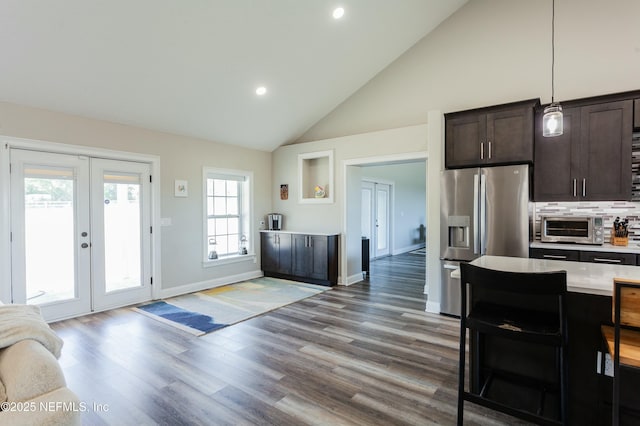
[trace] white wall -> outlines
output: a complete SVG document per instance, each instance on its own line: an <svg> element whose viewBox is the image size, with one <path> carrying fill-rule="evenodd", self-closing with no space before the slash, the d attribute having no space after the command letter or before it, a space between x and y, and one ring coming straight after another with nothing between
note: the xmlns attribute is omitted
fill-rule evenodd
<svg viewBox="0 0 640 426"><path fill-rule="evenodd" d="M162 281L160 285L166 295L181 289L216 284L246 276L260 274L260 263L246 262L203 269L202 260L203 235L202 166L207 166L254 171L254 230L251 240L259 248L258 221L271 210L271 153L247 149L133 127L6 103L0 103L0 135L76 145L155 155L160 157L161 176L156 180L161 186L161 217L171 219L173 225L160 228L162 244L161 261ZM174 179L188 180L189 196L185 198L174 198ZM5 223L8 211L0 211L0 223Z"/></svg>
<svg viewBox="0 0 640 426"><path fill-rule="evenodd" d="M400 164L369 166L362 167L362 173L363 179L384 182L393 182L393 210L391 214L393 235L392 240L392 254L397 254L413 250L425 244L419 240L419 225L426 225L426 159L419 162ZM350 203L348 208L352 208Z"/></svg>
<svg viewBox="0 0 640 426"><path fill-rule="evenodd" d="M551 0L473 0L468 3L309 130L298 141L303 142L424 123L429 110L449 112L538 97L545 103L551 100ZM640 89L640 24L640 0L558 0L556 4L556 99L560 101L617 92Z"/></svg>
<svg viewBox="0 0 640 426"><path fill-rule="evenodd" d="M344 235L347 213L345 209L345 188L355 187L348 183L345 171L348 165L363 164L378 161L372 159L383 157L389 160L401 160L418 156L425 157L427 144L427 125L420 125L396 129L280 147L273 154L273 187L271 187L273 211L284 214L284 229L293 231L341 233L341 279L343 283L349 282L357 276L360 266L360 227L349 228L350 235ZM333 204L298 204L298 193L297 158L299 154L328 150L334 150L335 173L333 187L335 191ZM278 188L282 184L289 184L289 200L280 200ZM361 214L358 201L357 215ZM355 186L359 188L359 175ZM359 199L360 193L358 189L356 195Z"/></svg>

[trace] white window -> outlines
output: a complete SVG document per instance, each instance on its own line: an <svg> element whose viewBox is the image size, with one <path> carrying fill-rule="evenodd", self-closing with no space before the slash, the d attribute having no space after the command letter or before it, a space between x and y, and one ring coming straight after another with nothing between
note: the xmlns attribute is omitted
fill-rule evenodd
<svg viewBox="0 0 640 426"><path fill-rule="evenodd" d="M221 260L241 257L253 253L250 239L251 233L250 224L252 195L251 190L252 175L250 172L209 168L204 168L204 181L205 195L204 256L205 262L216 263Z"/></svg>

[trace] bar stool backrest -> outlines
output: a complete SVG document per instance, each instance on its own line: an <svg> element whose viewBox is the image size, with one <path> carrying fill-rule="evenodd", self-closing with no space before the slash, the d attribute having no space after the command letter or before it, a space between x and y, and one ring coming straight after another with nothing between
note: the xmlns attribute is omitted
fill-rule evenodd
<svg viewBox="0 0 640 426"><path fill-rule="evenodd" d="M630 327L640 328L640 280L626 280L628 279L614 278L614 291L612 305L612 320L615 324L616 317L615 319L618 293L620 296L620 301L619 305L620 315L620 325Z"/></svg>

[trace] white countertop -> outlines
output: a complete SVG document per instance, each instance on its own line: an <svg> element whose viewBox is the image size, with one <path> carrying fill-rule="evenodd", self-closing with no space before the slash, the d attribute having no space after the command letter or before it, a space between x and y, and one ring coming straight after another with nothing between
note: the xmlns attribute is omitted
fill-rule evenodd
<svg viewBox="0 0 640 426"><path fill-rule="evenodd" d="M569 292L574 292L608 296L612 296L613 278L640 279L640 267L628 265L618 265L539 259L522 258L495 256L483 256L469 263L473 265L490 269L514 272L549 272L563 270L567 272L567 288ZM461 278L459 269L451 273L452 278Z"/></svg>
<svg viewBox="0 0 640 426"><path fill-rule="evenodd" d="M636 242L630 242L628 246L615 246L611 244L593 245L562 243L545 243L538 241L530 242L530 248L552 249L567 250L593 251L606 252L640 254L640 245Z"/></svg>

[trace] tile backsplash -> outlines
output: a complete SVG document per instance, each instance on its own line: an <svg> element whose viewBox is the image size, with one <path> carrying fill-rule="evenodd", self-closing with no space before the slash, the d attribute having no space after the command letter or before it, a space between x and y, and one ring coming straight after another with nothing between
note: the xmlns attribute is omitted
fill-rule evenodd
<svg viewBox="0 0 640 426"><path fill-rule="evenodd" d="M640 202L610 201L612 202L539 202L533 203L533 211L534 215L533 219L535 240L540 240L540 215L547 215L570 216L582 216L586 215L601 216L604 218L605 233L605 242L609 242L609 238L613 223L616 217L625 218L629 218L629 240L632 241L640 242Z"/></svg>

